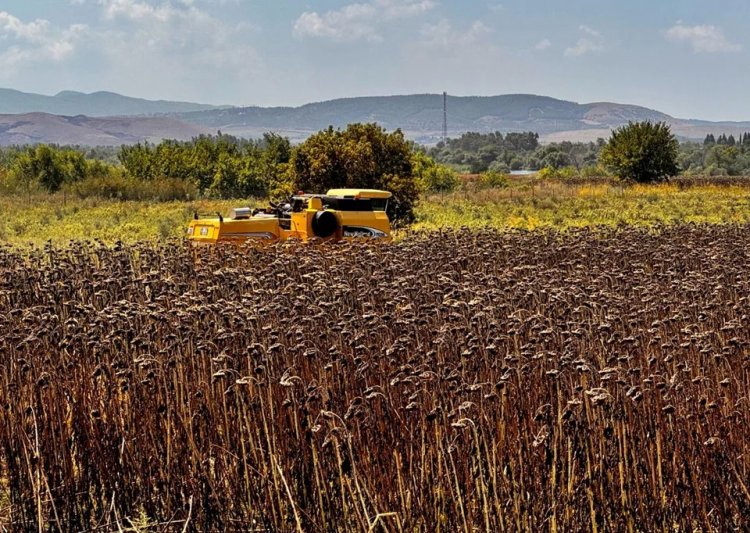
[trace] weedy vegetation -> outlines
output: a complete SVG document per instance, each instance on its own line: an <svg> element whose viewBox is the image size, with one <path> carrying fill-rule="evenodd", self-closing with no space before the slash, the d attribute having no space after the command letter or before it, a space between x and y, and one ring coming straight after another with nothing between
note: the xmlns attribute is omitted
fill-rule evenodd
<svg viewBox="0 0 750 533"><path fill-rule="evenodd" d="M111 244L117 241L134 242L142 240L163 240L184 235L188 222L196 212L214 217L218 211L224 215L233 207L243 205L256 206L259 200L210 200L159 202L105 200L96 198L76 199L58 194L52 197L45 195L34 196L30 199L12 196L0 197L0 243L10 243L17 246L41 245L48 241L60 243L83 239L104 241Z"/></svg>
<svg viewBox="0 0 750 533"><path fill-rule="evenodd" d="M629 225L644 226L686 223L750 223L750 178L680 178L668 184L625 186L612 179L550 181L533 178L506 178L507 183L498 188L487 187L481 177L465 179L458 191L424 195L414 210L416 221L411 227L421 230L469 227L473 228L524 229L550 228L561 230L584 227ZM266 200L256 199L174 201L166 202L126 201L94 198L78 199L58 193L54 195L35 195L30 197L0 196L0 241L20 246L42 245L49 240L62 245L71 240L96 239L110 244L119 240L131 243L143 240L162 240L183 235L188 222L196 212L215 216L218 211L225 215L233 207L266 205ZM489 179L498 180L506 176L496 175Z"/></svg>
<svg viewBox="0 0 750 533"><path fill-rule="evenodd" d="M393 244L279 245L263 249L222 247L194 251L182 242L103 245L76 243L24 251L0 248L0 495L0 518L10 530L116 530L138 522L179 530L306 531L724 531L746 528L750 520L750 412L749 225L685 225L640 229L498 232L491 230L417 233Z"/></svg>
<svg viewBox="0 0 750 533"><path fill-rule="evenodd" d="M541 228L564 230L574 228L627 225L646 226L686 223L713 224L750 222L750 188L745 180L734 179L733 185L683 180L670 184L624 186L615 182L594 182L567 183L530 180L515 183L512 187L497 189L478 189L425 197L416 212L417 216L415 228L428 229L469 227L474 228L492 227L503 229L511 228L530 230Z"/></svg>

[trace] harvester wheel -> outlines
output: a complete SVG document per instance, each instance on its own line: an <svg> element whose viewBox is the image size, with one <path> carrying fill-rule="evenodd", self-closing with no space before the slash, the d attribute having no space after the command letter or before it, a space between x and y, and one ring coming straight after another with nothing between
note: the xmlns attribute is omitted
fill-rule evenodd
<svg viewBox="0 0 750 533"><path fill-rule="evenodd" d="M334 234L337 230L339 225L335 214L329 211L320 211L315 214L312 221L312 230L315 236L322 238L327 238Z"/></svg>

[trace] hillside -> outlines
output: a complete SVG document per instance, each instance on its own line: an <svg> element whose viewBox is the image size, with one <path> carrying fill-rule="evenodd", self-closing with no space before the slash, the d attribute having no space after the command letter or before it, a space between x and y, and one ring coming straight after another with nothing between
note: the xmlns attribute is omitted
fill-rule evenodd
<svg viewBox="0 0 750 533"><path fill-rule="evenodd" d="M205 132L202 128L168 117L122 117L92 118L83 116L67 117L42 113L31 113L19 115L0 115L0 145L51 143L65 145L116 146L144 141L158 141L165 138L186 140Z"/></svg>
<svg viewBox="0 0 750 533"><path fill-rule="evenodd" d="M684 138L701 139L710 132L738 133L750 129L750 123L719 123L677 119L661 112L638 106L603 102L583 104L535 95L502 95L489 97L448 97L448 127L450 136L457 136L468 131L486 132L497 131L504 132L533 131L539 133L543 140L594 140L598 137L608 137L611 129L638 120L666 121L672 125L676 134ZM351 122L376 121L388 129L401 128L409 137L427 144L437 142L441 136L443 116L442 95L434 94L348 98L308 104L296 108L286 107L267 108L251 107L184 113L179 116L189 122L241 136L256 136L264 131L273 130L297 140L328 126L342 127Z"/></svg>
<svg viewBox="0 0 750 533"><path fill-rule="evenodd" d="M286 136L297 142L328 126L343 127L352 122L377 122L389 130L401 128L408 137L424 144L434 144L441 138L443 116L442 95L434 94L347 98L307 104L299 107L231 107L219 108L179 102L157 102L131 98L111 93L84 94L68 92L49 97L0 89L0 114L23 105L30 109L25 115L0 115L0 145L30 142L52 142L70 144L117 144L165 138L186 139L201 133L223 132L243 137L258 137L270 130ZM542 141L589 141L608 137L612 129L633 120L667 121L678 136L684 139L702 140L708 133L740 135L750 129L750 122L716 122L678 119L658 111L638 106L603 102L583 104L536 95L502 95L487 97L448 97L448 117L449 135L454 137L468 131L485 132L505 132L532 131L539 133Z"/></svg>
<svg viewBox="0 0 750 533"><path fill-rule="evenodd" d="M92 117L124 115L148 115L170 113L177 113L215 109L220 107L209 105L161 100L157 101L129 97L110 92L97 92L89 94L72 91L64 91L52 96L23 92L11 89L0 89L0 114L19 114L39 112L66 116L84 115Z"/></svg>

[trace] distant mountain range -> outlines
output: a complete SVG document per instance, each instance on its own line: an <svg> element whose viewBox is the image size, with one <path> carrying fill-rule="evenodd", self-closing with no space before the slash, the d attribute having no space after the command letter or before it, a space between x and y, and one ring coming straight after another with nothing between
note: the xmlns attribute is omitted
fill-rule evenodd
<svg viewBox="0 0 750 533"><path fill-rule="evenodd" d="M437 142L442 135L443 117L443 101L441 94L348 98L308 104L296 108L282 107L271 108L253 107L223 109L179 114L184 121L241 136L254 136L264 131L273 130L294 138L302 138L327 126L344 127L351 122L377 122L387 129L401 128L407 136L422 142ZM670 116L646 108L615 104L590 104L584 105L543 96L527 95L505 95L489 97L447 97L449 136L455 136L468 131L495 132L536 131L542 136L561 133L601 130L600 135L608 136L611 128L631 120L671 120Z"/></svg>
<svg viewBox="0 0 750 533"><path fill-rule="evenodd" d="M102 91L89 94L72 91L63 91L53 96L49 96L0 88L0 114L21 114L39 112L66 116L85 115L91 117L116 116L123 115L144 115L198 111L221 108L216 106L183 102L165 101L161 100L155 101L124 96L116 93Z"/></svg>
<svg viewBox="0 0 750 533"><path fill-rule="evenodd" d="M436 143L442 135L443 113L442 94L345 98L293 107L244 107L214 106L184 102L152 101L103 92L88 94L66 91L50 97L0 88L0 144L0 145L49 142L64 144L101 145L128 144L144 140L157 141L164 138L187 139L200 134L222 132L244 137L257 137L270 130L299 141L327 126L344 127L351 122L377 122L387 129L401 128L408 137L425 144ZM655 110L632 105L609 103L581 104L537 95L504 95L487 97L448 97L448 128L450 137L469 131L486 132L536 131L543 141L588 141L608 137L612 129L632 121L667 121L678 136L684 139L702 140L708 133L737 135L750 130L750 122L715 122L675 118Z"/></svg>
<svg viewBox="0 0 750 533"><path fill-rule="evenodd" d="M158 142L163 139L188 140L205 132L204 129L169 116L137 117L88 117L81 115L72 117L40 113L29 113L16 115L0 115L0 145L19 145L43 143L66 145L101 146L117 146L145 141Z"/></svg>

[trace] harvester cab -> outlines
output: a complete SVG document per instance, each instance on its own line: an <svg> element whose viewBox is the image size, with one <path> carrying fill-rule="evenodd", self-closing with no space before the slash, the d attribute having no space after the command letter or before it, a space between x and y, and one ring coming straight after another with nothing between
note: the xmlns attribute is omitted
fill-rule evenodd
<svg viewBox="0 0 750 533"><path fill-rule="evenodd" d="M391 232L390 223L386 213L390 192L370 189L331 189L325 195L299 193L280 203L271 202L269 207L262 209L252 209L248 207L234 208L228 217L219 216L208 218L196 215L187 229L188 239L197 244L214 244L218 242L241 242L249 240L258 240L271 242L290 239L308 240L312 238L331 240L360 237L379 238L389 238Z"/></svg>

